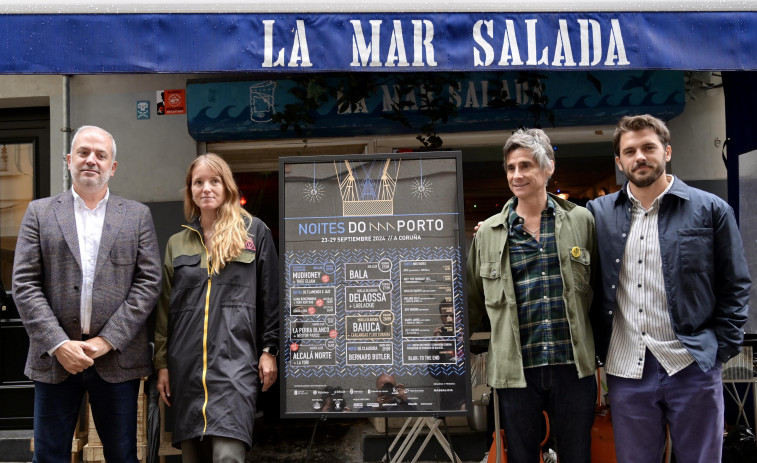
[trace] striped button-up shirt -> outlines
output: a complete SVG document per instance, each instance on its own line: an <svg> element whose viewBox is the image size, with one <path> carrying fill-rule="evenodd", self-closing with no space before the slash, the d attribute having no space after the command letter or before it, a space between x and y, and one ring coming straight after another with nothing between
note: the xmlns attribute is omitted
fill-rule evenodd
<svg viewBox="0 0 757 463"><path fill-rule="evenodd" d="M554 204L550 198L546 209L542 212L539 242L523 228L523 219L514 211L518 202L514 203L508 217L509 235L509 250L512 276L518 309L523 368L574 363L570 331L563 296L563 285L555 237L555 219Z"/></svg>
<svg viewBox="0 0 757 463"><path fill-rule="evenodd" d="M631 223L619 276L619 285L617 293L617 313L615 314L606 365L607 374L639 380L642 376L645 352L649 350L671 376L695 361L675 335L668 309L662 267L658 228L658 216L661 200L670 189L675 178L668 176L669 183L665 191L654 200L649 210L645 209L628 188L631 205Z"/></svg>

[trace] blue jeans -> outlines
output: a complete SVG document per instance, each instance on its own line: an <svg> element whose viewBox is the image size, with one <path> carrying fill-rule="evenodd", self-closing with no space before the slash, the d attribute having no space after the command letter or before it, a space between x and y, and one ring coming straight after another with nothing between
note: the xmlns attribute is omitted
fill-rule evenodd
<svg viewBox="0 0 757 463"><path fill-rule="evenodd" d="M38 463L70 463L71 457L72 441L84 393L88 392L92 415L99 436L103 444L104 457L110 463L137 463L136 439L137 398L139 387L139 380L133 380L122 383L108 383L99 376L94 368L90 367L82 373L70 376L60 384L48 384L35 381L34 430L34 451L33 462Z"/></svg>
<svg viewBox="0 0 757 463"><path fill-rule="evenodd" d="M589 463L591 458L591 429L594 421L597 395L596 377L592 376L579 379L575 365L558 365L524 369L527 388L509 388L497 389L499 399L501 420L507 443L507 463L532 463L540 461L540 444L543 439L543 410L549 415L550 433L555 439L557 453L560 463Z"/></svg>
<svg viewBox="0 0 757 463"><path fill-rule="evenodd" d="M630 379L608 375L607 379L617 458L618 463L642 463L661 461L666 439L666 425L669 426L672 445L677 461L689 463L716 463L721 462L724 425L724 405L721 366L719 362L706 373L695 362L670 377L649 350L646 350L642 379Z"/></svg>

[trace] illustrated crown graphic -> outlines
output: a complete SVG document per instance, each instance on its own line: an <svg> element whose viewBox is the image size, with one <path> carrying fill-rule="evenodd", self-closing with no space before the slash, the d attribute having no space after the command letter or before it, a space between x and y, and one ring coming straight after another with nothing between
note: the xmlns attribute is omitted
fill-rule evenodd
<svg viewBox="0 0 757 463"><path fill-rule="evenodd" d="M386 159L382 168L380 178L371 178L371 171L374 163L367 163L360 167L363 174L361 179L348 160L343 161L346 169L346 175L340 172L338 162L334 163L337 175L343 206L343 216L362 216L393 215L393 202L396 190L396 186L399 170L400 160L395 160L395 168L394 177L389 171L393 159Z"/></svg>

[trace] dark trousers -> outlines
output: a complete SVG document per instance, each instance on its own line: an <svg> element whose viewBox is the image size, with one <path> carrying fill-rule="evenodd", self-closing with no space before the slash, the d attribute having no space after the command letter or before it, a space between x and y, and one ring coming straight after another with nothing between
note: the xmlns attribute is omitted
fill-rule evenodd
<svg viewBox="0 0 757 463"><path fill-rule="evenodd" d="M501 420L507 442L507 463L534 463L540 461L540 444L543 438L543 411L547 411L550 427L550 434L554 435L558 457L561 463L589 463L591 458L591 428L594 421L597 391L596 377L592 376L579 379L575 365L558 365L552 366L529 368L524 370L527 387L497 389L499 399Z"/></svg>
<svg viewBox="0 0 757 463"><path fill-rule="evenodd" d="M721 461L724 425L724 405L721 367L719 363L708 372L703 372L695 362L670 377L651 352L646 351L642 379L629 379L608 375L608 388L618 463L643 463L661 461L666 441L666 425L669 426L672 444L677 461L689 463L717 463Z"/></svg>
<svg viewBox="0 0 757 463"><path fill-rule="evenodd" d="M84 393L88 392L92 415L99 436L103 444L104 457L110 463L138 463L136 448L136 430L137 398L139 387L139 380L133 380L122 383L108 383L99 376L92 366L82 373L71 376L60 384L35 383L34 428L34 451L33 462L38 463L69 463L71 459L72 441Z"/></svg>

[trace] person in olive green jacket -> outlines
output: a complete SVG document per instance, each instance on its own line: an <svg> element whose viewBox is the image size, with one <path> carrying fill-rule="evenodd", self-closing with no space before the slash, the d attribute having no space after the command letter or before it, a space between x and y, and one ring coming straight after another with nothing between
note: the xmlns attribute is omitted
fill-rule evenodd
<svg viewBox="0 0 757 463"><path fill-rule="evenodd" d="M593 294L591 286L592 268L596 247L593 217L586 209L547 193L547 183L554 171L554 151L546 134L540 129L517 130L504 145L504 163L508 184L514 195L499 213L486 220L478 227L467 262L467 292L470 327L478 327L485 310L491 322L491 339L487 365L487 381L498 393L501 420L507 441L507 459L509 463L532 463L539 460L544 410L548 412L551 432L555 439L560 463L590 463L590 434L594 416L597 384L594 376L596 364L589 310Z"/></svg>

